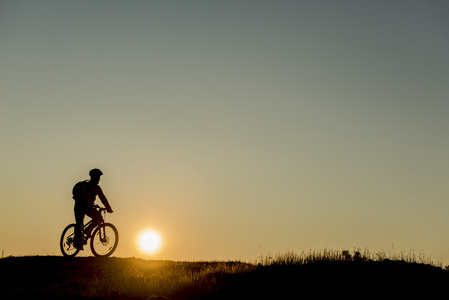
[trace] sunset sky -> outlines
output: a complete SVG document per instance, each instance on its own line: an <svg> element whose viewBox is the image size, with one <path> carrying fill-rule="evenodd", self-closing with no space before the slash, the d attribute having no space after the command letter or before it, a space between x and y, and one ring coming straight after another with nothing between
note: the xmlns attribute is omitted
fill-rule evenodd
<svg viewBox="0 0 449 300"><path fill-rule="evenodd" d="M72 188L76 182L87 179L90 168L99 168L104 172L100 184L115 212L106 219L117 226L121 239L114 256L180 260L255 260L263 254L314 249L351 249L355 247L375 251L423 253L436 261L449 262L449 1L246 1L238 0L216 1L8 1L0 0L0 251L7 255L60 255L59 236L66 225L74 222ZM149 255L137 249L138 234L149 229L159 232L163 245L157 253Z"/></svg>

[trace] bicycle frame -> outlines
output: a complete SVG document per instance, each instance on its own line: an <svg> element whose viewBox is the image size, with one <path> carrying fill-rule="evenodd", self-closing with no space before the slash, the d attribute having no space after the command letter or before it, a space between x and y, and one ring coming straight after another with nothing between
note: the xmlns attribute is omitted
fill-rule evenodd
<svg viewBox="0 0 449 300"><path fill-rule="evenodd" d="M93 219L92 219L82 227L82 232L87 238L87 239L91 237L91 234L95 229L96 228L105 222L106 209L95 205L94 207L101 213L101 217L97 225L92 227L90 230L90 232L86 232L86 231L91 225L93 221ZM100 237L102 241L103 241L105 234L104 230L100 230ZM103 237L101 236L102 234L103 236Z"/></svg>

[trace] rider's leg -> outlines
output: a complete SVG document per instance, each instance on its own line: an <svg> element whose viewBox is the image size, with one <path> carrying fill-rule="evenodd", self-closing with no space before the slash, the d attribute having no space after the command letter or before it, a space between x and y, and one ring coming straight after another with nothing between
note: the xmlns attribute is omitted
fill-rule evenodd
<svg viewBox="0 0 449 300"><path fill-rule="evenodd" d="M75 231L74 238L75 248L82 250L83 250L83 237L82 230L84 222L85 209L83 206L76 202L75 205L74 209L76 225L75 223Z"/></svg>
<svg viewBox="0 0 449 300"><path fill-rule="evenodd" d="M86 231L86 234L90 235L92 233L91 231L99 224L102 217L101 218L101 213L98 211L93 207L92 208L88 208L86 212L86 215L92 218L92 222Z"/></svg>

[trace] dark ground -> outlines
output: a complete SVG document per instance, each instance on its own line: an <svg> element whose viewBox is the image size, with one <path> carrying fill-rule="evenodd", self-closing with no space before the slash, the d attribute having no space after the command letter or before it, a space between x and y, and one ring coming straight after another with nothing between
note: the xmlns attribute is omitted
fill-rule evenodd
<svg viewBox="0 0 449 300"><path fill-rule="evenodd" d="M353 261L317 262L304 265L278 265L258 266L237 262L194 262L148 261L132 258L117 258L99 259L91 257L68 259L61 257L41 257L11 257L0 259L0 299L126 299L130 300L151 299L322 299L338 297L349 299L403 299L410 297L428 299L445 298L449 285L449 272L435 266L397 261Z"/></svg>

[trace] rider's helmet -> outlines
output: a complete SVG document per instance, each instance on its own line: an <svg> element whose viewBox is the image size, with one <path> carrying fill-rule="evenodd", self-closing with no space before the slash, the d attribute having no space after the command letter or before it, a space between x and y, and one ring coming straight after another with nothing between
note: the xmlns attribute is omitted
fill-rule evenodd
<svg viewBox="0 0 449 300"><path fill-rule="evenodd" d="M102 172L100 169L95 168L95 169L90 170L89 175L92 177L98 177L104 174Z"/></svg>

